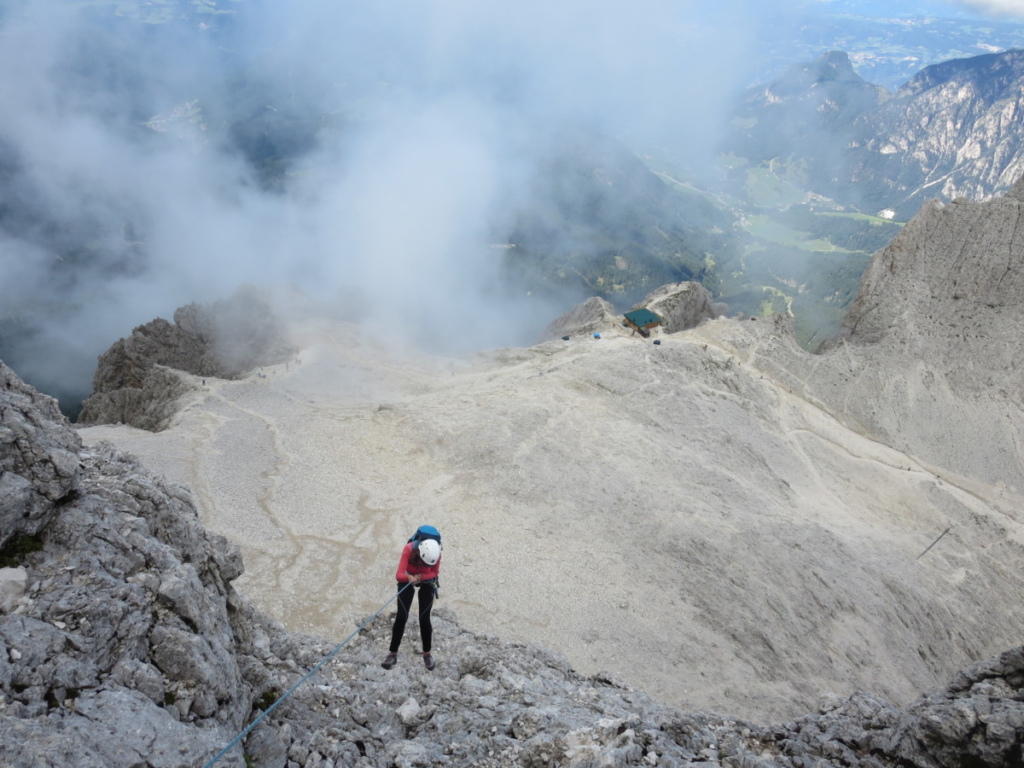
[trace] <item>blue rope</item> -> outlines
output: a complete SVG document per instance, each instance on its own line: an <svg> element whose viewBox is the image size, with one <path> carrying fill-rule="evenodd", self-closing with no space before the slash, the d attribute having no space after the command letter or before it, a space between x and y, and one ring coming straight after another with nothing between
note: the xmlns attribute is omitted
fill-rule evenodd
<svg viewBox="0 0 1024 768"><path fill-rule="evenodd" d="M224 756L246 736L265 718L282 703L299 687L329 661L349 642L360 632L409 586L411 581L399 590L360 626L318 663L305 675L263 712L257 718L206 764L202 768L211 768L218 760Z"/></svg>

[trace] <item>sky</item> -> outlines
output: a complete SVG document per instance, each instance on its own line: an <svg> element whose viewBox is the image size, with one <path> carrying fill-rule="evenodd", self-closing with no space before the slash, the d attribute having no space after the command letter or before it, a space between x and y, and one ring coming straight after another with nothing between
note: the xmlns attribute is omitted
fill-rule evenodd
<svg viewBox="0 0 1024 768"><path fill-rule="evenodd" d="M826 8L837 9L870 17L884 18L894 16L921 16L946 17L969 16L977 18L997 18L1024 17L1024 0L810 0L809 4L812 8L816 5Z"/></svg>
<svg viewBox="0 0 1024 768"><path fill-rule="evenodd" d="M457 339L457 350L536 341L537 328L566 309L505 291L492 242L518 201L524 200L553 130L577 125L636 140L669 140L698 157L710 155L731 94L749 81L764 24L798 16L806 7L794 2L682 2L678 0L592 0L493 2L489 0L314 0L221 2L236 15L197 14L192 4L122 3L119 18L101 12L108 6L53 0L24 0L0 4L0 314L9 361L21 376L46 392L69 398L87 389L98 355L137 326L187 303L222 299L244 283L293 287L328 309L358 298L367 318L424 345ZM269 186L245 148L259 147L261 119L279 127L293 120L299 149L289 175ZM1020 2L956 3L974 12L1021 13ZM157 25L147 14L169 7L184 9L184 18ZM240 139L230 115L248 115L253 134Z"/></svg>
<svg viewBox="0 0 1024 768"><path fill-rule="evenodd" d="M964 0L955 4L967 11L972 12L982 17L1007 18L1024 18L1024 0ZM937 10L942 10L940 6Z"/></svg>

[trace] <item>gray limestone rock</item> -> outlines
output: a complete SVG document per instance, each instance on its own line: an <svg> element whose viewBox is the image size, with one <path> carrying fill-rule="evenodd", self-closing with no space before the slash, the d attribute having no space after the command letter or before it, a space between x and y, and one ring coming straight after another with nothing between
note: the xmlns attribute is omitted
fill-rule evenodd
<svg viewBox="0 0 1024 768"><path fill-rule="evenodd" d="M84 424L122 423L153 431L166 428L180 406L181 397L196 388L196 383L181 372L200 377L237 378L259 366L277 363L294 355L295 351L288 340L284 324L267 295L251 287L241 289L228 299L205 305L190 304L175 311L173 324L161 318L136 328L129 337L119 340L101 356L93 381L93 392L83 405L79 421Z"/></svg>
<svg viewBox="0 0 1024 768"><path fill-rule="evenodd" d="M196 389L194 382L174 369L154 364L142 374L138 387L125 386L107 391L95 391L85 402L78 421L84 424L126 424L151 431L159 431L167 427L180 407L180 399Z"/></svg>
<svg viewBox="0 0 1024 768"><path fill-rule="evenodd" d="M0 620L0 736L5 764L16 766L202 766L259 717L255 729L217 763L221 766L427 766L431 765L530 766L845 766L851 768L1019 765L1024 734L1024 646L967 669L948 685L901 709L869 693L826 701L819 711L788 723L763 725L707 713L687 713L662 705L606 675L582 676L561 657L531 644L511 643L461 627L447 606L434 609L436 670L428 673L417 653L405 652L391 671L378 666L390 637L391 617L379 614L346 644L286 632L235 592L230 582L242 571L237 549L203 529L188 490L147 473L136 461L105 444L85 450L53 407L0 368L12 385L0 390L2 424L17 426L19 436L0 445L0 462L9 484L45 512L32 523L43 548L22 554L29 590ZM22 517L3 516L0 541L27 529ZM748 408L759 408L756 396L747 394Z"/></svg>
<svg viewBox="0 0 1024 768"><path fill-rule="evenodd" d="M1024 405L1020 387L1024 349L1024 315L1018 310L1024 300L1024 206L1019 185L1013 194L986 202L928 203L887 248L874 255L836 339L825 345L818 356L799 355L774 342L753 342L767 366L787 369L789 378L849 426L945 470L1011 488L1024 489L1018 434L1024 426Z"/></svg>
<svg viewBox="0 0 1024 768"><path fill-rule="evenodd" d="M10 612L20 598L24 595L27 584L27 573L23 567L15 568L0 568L0 613Z"/></svg>
<svg viewBox="0 0 1024 768"><path fill-rule="evenodd" d="M713 319L720 314L721 305L716 305L710 292L702 284L690 281L662 286L649 294L632 309L647 308L664 319L664 328L666 332L673 333L693 328L707 320Z"/></svg>
<svg viewBox="0 0 1024 768"><path fill-rule="evenodd" d="M546 329L545 336L549 338L586 334L587 335L607 329L621 323L621 318L613 306L606 300L599 297L591 297L554 320Z"/></svg>
<svg viewBox="0 0 1024 768"><path fill-rule="evenodd" d="M111 768L117 766L150 766L154 768L177 768L200 765L221 747L222 733L215 729L204 729L180 722L138 692L124 689L84 691L72 701L55 707L35 718L20 718L0 715L0 740L4 745L4 764L17 768L65 768L69 766L88 768ZM223 757L218 766L242 768L245 764L241 753Z"/></svg>
<svg viewBox="0 0 1024 768"><path fill-rule="evenodd" d="M3 406L0 410L0 546L16 535L34 535L45 526L59 505L74 497L80 464L81 441L60 412L55 400L39 393L24 383L0 360L0 393L3 397Z"/></svg>
<svg viewBox="0 0 1024 768"><path fill-rule="evenodd" d="M709 291L696 281L664 285L652 292L631 309L647 308L661 316L665 321L663 329L670 333L695 327L706 320L719 316L724 310L724 306L715 303ZM591 334L623 326L623 317L611 303L601 297L592 297L554 320L547 328L545 334L546 338Z"/></svg>

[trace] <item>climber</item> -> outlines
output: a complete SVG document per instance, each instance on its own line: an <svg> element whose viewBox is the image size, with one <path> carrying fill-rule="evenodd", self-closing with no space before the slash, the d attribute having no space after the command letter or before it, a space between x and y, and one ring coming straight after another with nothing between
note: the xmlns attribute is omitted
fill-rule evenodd
<svg viewBox="0 0 1024 768"><path fill-rule="evenodd" d="M436 593L441 557L441 546L439 540L432 538L419 538L420 532L425 528L436 533L436 529L425 525L403 548L396 574L398 592L398 608L393 629L389 653L380 666L390 670L397 662L398 653L413 600L413 594L418 587L419 622L422 643L424 664L429 671L436 667L431 653L432 631L430 614Z"/></svg>

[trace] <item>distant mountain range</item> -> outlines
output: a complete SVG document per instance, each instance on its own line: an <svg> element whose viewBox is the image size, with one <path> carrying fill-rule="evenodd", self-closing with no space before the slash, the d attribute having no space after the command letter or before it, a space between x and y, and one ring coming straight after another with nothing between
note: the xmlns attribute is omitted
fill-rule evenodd
<svg viewBox="0 0 1024 768"><path fill-rule="evenodd" d="M747 93L733 115L733 132L725 142L726 148L755 166L770 166L773 173L806 189L868 213L888 212L889 217L905 221L928 199L967 197L978 201L1009 190L1024 172L1024 145L1020 119L1024 105L1024 51L1009 51L946 62L925 68L893 95L857 75L846 53L828 52L810 64L794 66L780 78Z"/></svg>
<svg viewBox="0 0 1024 768"><path fill-rule="evenodd" d="M883 204L905 214L915 212L926 199L967 197L974 200L983 200L1010 189L1024 172L1024 133L1021 129L1021 117L1024 112L1024 51L1017 50L952 61L928 67L897 91L894 97L855 121L856 139L849 151L850 187L865 189L862 205L868 208Z"/></svg>
<svg viewBox="0 0 1024 768"><path fill-rule="evenodd" d="M791 16L781 15L767 21L759 37L758 75L750 79L755 84L782 74L794 61L811 60L825 50L840 50L848 53L858 73L868 81L895 91L925 67L945 61L1024 47L1024 27L1018 19L988 17L973 12L965 6L944 2L919 2L915 0L896 2L866 2L862 0L836 0L829 2L806 4L804 12Z"/></svg>

